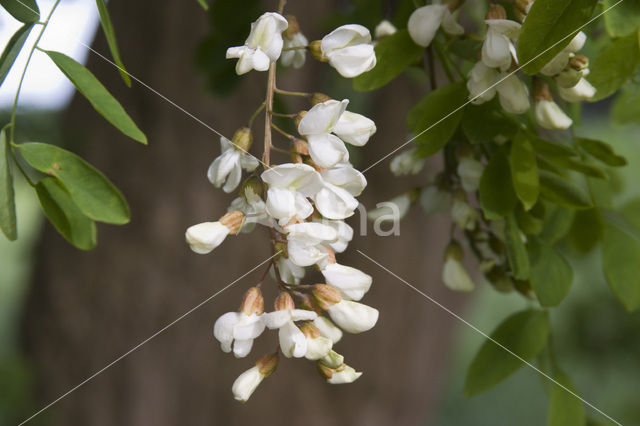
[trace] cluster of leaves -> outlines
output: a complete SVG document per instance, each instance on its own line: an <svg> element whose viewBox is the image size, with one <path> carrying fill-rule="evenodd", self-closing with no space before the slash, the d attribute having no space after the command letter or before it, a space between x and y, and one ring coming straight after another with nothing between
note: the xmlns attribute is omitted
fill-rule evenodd
<svg viewBox="0 0 640 426"><path fill-rule="evenodd" d="M585 253L601 249L602 269L612 291L628 311L640 309L640 230L627 223L615 208L612 195L616 190L614 169L628 163L605 142L576 136L568 132L549 132L538 129L532 115L517 116L505 113L496 100L478 106L469 104L464 75L477 59L481 44L476 38L450 40L439 35L432 44L449 76L449 83L429 92L407 115L407 126L415 136L416 155L422 158L444 152L445 172L455 173L455 152L461 145L470 146L475 155L486 163L476 198L486 224L496 221L504 222L504 243L508 264L507 272L520 292L536 301L538 306L516 314L504 320L480 349L467 372L466 394L471 395L484 391L501 382L527 362L536 360L545 372L571 391L575 390L570 380L557 364L548 344L551 334L547 308L558 306L569 292L574 277L572 265L561 251L568 246ZM618 94L612 108L614 121L621 123L640 122L640 81L638 77L640 8L637 2L626 2L604 15L606 32L601 51L592 63L589 80L598 90L593 102ZM517 47L521 70L527 75L537 74L546 63L565 47L581 27L589 22L599 10L597 0L536 0L524 23ZM414 43L406 30L401 30L377 43L378 66L354 80L355 90L370 91L384 86L409 68L422 67L423 49ZM581 402L560 386L552 386L550 390L549 425L585 425L585 413ZM603 11L615 4L615 0L602 3Z"/></svg>
<svg viewBox="0 0 640 426"><path fill-rule="evenodd" d="M36 142L18 143L14 142L16 108L14 104L11 121L0 130L0 227L9 240L17 239L16 214L14 197L13 172L17 167L35 190L44 214L62 236L78 249L89 250L96 246L96 222L115 224L124 224L129 221L130 213L127 203L120 191L98 170L73 153L54 145ZM49 21L51 14L44 22L40 22L40 13L36 0L1 0L0 5L24 25L12 37L0 57L0 84L3 83L15 60L23 49L27 38L34 27L40 26L40 35L29 53L29 59L36 49L46 54L98 112L122 133L143 144L147 143L146 137L129 116L121 105L89 70L75 60L60 52L41 50L37 44ZM131 86L131 80L122 63L113 27L104 0L96 0L102 27L114 60L126 85ZM19 97L19 91L16 95L16 105Z"/></svg>

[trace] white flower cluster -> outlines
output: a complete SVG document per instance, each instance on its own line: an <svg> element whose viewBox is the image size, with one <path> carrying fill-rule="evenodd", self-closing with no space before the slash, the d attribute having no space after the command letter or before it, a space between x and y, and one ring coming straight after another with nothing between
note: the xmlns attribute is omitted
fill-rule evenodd
<svg viewBox="0 0 640 426"><path fill-rule="evenodd" d="M246 292L239 311L225 313L214 324L214 334L224 352L232 352L238 358L246 357L252 349L253 341L267 329L278 330L280 351L285 357L306 358L317 362L320 373L330 384L351 383L362 374L345 364L342 356L332 349L344 333L360 333L371 329L378 320L378 310L358 302L370 289L372 278L360 270L337 263L335 253L344 252L353 236L353 229L343 221L353 215L358 205L356 198L366 187L366 179L350 162L346 144L362 147L376 131L375 123L364 116L347 110L348 100L337 101L318 94L309 110L298 113L296 117L298 136L290 136L292 162L273 166L266 164L262 174L254 174L260 162L248 153L252 140L250 128L239 129L231 141L221 138L222 154L212 162L207 174L211 183L227 192L236 191L242 179L242 169L254 173L242 184L240 193L220 220L191 226L186 232L186 240L195 253L206 254L221 244L227 236L252 231L257 223L268 227L276 257L268 266L280 290L272 312L265 312L260 282ZM301 32L294 17L285 18L278 13L266 13L251 25L251 32L244 46L228 48L227 58L238 58L236 72L241 75L252 69L265 72L279 58L283 65L298 68L304 65L307 49L334 67L342 76L353 77L374 67L376 59L369 31L360 25L344 25L314 44L321 49L315 52ZM262 380L274 371L277 365L277 354L265 356L237 379L232 388L236 400L246 401ZM307 267L314 267L324 275L324 284L302 285Z"/></svg>

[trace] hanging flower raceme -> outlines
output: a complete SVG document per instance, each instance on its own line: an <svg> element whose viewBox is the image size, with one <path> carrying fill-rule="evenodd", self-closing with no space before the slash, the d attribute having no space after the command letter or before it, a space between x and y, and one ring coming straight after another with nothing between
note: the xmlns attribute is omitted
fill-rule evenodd
<svg viewBox="0 0 640 426"><path fill-rule="evenodd" d="M360 25L352 24L339 27L326 36L319 42L312 43L311 50L315 57L321 60L328 61L330 65L336 69L343 77L352 78L370 70L376 66L376 57L370 33L368 29Z"/></svg>
<svg viewBox="0 0 640 426"><path fill-rule="evenodd" d="M453 35L462 35L464 32L464 28L456 22L456 19L451 10L449 4L442 4L438 1L434 1L434 4L424 6L417 9L410 16L407 26L410 35L414 42L419 45L424 47L428 47L434 38L436 33L440 27L448 34Z"/></svg>

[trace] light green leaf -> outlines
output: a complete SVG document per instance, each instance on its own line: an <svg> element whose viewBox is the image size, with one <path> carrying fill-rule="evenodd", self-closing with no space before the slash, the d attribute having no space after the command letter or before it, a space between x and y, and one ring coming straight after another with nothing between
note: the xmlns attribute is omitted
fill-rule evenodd
<svg viewBox="0 0 640 426"><path fill-rule="evenodd" d="M206 0L197 0L201 7L206 11L209 9L209 6Z"/></svg>
<svg viewBox="0 0 640 426"><path fill-rule="evenodd" d="M512 315L502 322L491 335L492 339L526 361L533 359L543 350L546 345L549 332L549 322L546 312L537 310L526 310ZM471 396L487 390L505 379L524 365L522 361L492 341L488 339L482 346L473 360L467 373L465 388L465 394Z"/></svg>
<svg viewBox="0 0 640 426"><path fill-rule="evenodd" d="M621 303L628 311L634 311L640 307L640 240L615 224L607 222L605 226L603 245L603 266L605 275L610 287Z"/></svg>
<svg viewBox="0 0 640 426"><path fill-rule="evenodd" d="M506 219L505 232L505 244L510 267L515 278L521 280L527 280L530 276L530 262L526 248L524 243L514 214L510 214Z"/></svg>
<svg viewBox="0 0 640 426"><path fill-rule="evenodd" d="M45 51L48 55L58 67L69 79L76 87L89 101L95 109L124 134L139 142L146 144L147 138L128 115L121 105L107 90L90 71L73 59L61 53L52 51Z"/></svg>
<svg viewBox="0 0 640 426"><path fill-rule="evenodd" d="M602 240L604 229L604 225L602 217L598 209L592 209L576 211L573 223L569 235L569 242L573 248L583 253L588 253Z"/></svg>
<svg viewBox="0 0 640 426"><path fill-rule="evenodd" d="M36 190L43 212L55 228L66 240L77 248L83 250L88 250L93 249L96 245L96 227L94 222L83 214L73 201L70 196L57 179L50 177L46 177L38 182L36 186Z"/></svg>
<svg viewBox="0 0 640 426"><path fill-rule="evenodd" d="M123 224L129 221L130 213L129 208L122 194L102 173L73 153L52 145L40 143L24 143L17 146L27 162L36 169L58 179L62 184L81 211L90 218L97 221L115 224Z"/></svg>
<svg viewBox="0 0 640 426"><path fill-rule="evenodd" d="M548 158L564 158L577 156L578 154L572 147L559 143L547 141L534 135L529 134L528 137L536 153Z"/></svg>
<svg viewBox="0 0 640 426"><path fill-rule="evenodd" d="M611 115L614 123L620 125L636 123L640 123L640 84L637 84L632 81L623 87L620 93L616 97L611 108Z"/></svg>
<svg viewBox="0 0 640 426"><path fill-rule="evenodd" d="M575 211L555 205L546 205L545 217L543 230L540 236L541 240L552 246L554 245L564 238L570 230L573 222Z"/></svg>
<svg viewBox="0 0 640 426"><path fill-rule="evenodd" d="M614 167L619 167L627 164L627 160L623 157L615 153L613 148L608 144L604 142L596 140L583 138L577 138L578 144L589 154L609 166Z"/></svg>
<svg viewBox="0 0 640 426"><path fill-rule="evenodd" d="M548 307L557 306L567 295L573 281L573 270L571 266L557 250L536 238L531 238L528 243L528 251L531 267L530 282L537 296L539 303L544 307Z"/></svg>
<svg viewBox="0 0 640 426"><path fill-rule="evenodd" d="M561 384L575 394L574 395L556 384L550 384L549 407L548 419L547 426L586 426L586 416L584 407L582 401L575 396L579 394L577 390L569 378L562 371L557 371L554 375L554 380Z"/></svg>
<svg viewBox="0 0 640 426"><path fill-rule="evenodd" d="M595 59L590 66L590 73L588 77L589 82L597 89L595 96L590 100L595 102L601 100L610 96L620 89L624 83L631 78L640 58L640 51L637 33L630 34L632 35L617 39L606 45L606 47Z"/></svg>
<svg viewBox="0 0 640 426"><path fill-rule="evenodd" d="M399 30L391 36L386 37L375 46L375 51L377 59L377 64L373 69L353 79L353 86L355 90L362 91L369 91L377 89L384 86L401 73L416 60L424 49L424 48L415 44L411 38L407 30Z"/></svg>
<svg viewBox="0 0 640 426"><path fill-rule="evenodd" d="M546 158L553 164L557 166L562 170L567 169L576 171L590 177L607 180L609 179L609 175L602 169L592 164L576 159L564 157Z"/></svg>
<svg viewBox="0 0 640 426"><path fill-rule="evenodd" d="M621 215L623 216L626 221L638 231L640 231L640 198L634 198L627 202L623 206L620 210Z"/></svg>
<svg viewBox="0 0 640 426"><path fill-rule="evenodd" d="M581 188L572 182L548 171L541 170L539 171L541 190L541 196L554 203L560 206L576 209L584 209L591 208L593 205L589 195Z"/></svg>
<svg viewBox="0 0 640 426"><path fill-rule="evenodd" d="M497 101L493 101L480 105L469 105L465 107L464 113L461 123L461 128L471 144L480 144L494 141L499 136L505 137L509 139L515 135L518 131L518 125L504 116Z"/></svg>
<svg viewBox="0 0 640 426"><path fill-rule="evenodd" d="M577 33L590 19L598 2L597 0L536 0L533 4L522 27L517 46L517 55L520 63L527 74L536 74L557 54L566 47Z"/></svg>
<svg viewBox="0 0 640 426"><path fill-rule="evenodd" d="M410 111L407 117L407 126L418 136L415 141L419 148L417 154L424 158L436 153L446 145L457 129L463 114L462 106L466 103L468 93L463 81L439 88L426 96Z"/></svg>
<svg viewBox="0 0 640 426"><path fill-rule="evenodd" d="M12 173L9 158L9 147L6 138L6 127L0 131L0 227L7 238L12 241L17 239L16 217L15 202L15 197Z"/></svg>
<svg viewBox="0 0 640 426"><path fill-rule="evenodd" d="M126 70L121 58L112 22L105 3L104 0L96 0L96 4L99 12L101 25L109 46L110 51L123 80L128 87L131 87L131 80Z"/></svg>
<svg viewBox="0 0 640 426"><path fill-rule="evenodd" d="M16 19L24 23L35 22L40 19L40 12L36 0L0 0L0 5Z"/></svg>
<svg viewBox="0 0 640 426"><path fill-rule="evenodd" d="M523 233L529 236L534 235L538 235L542 232L544 225L544 209L541 203L537 203L530 211L525 211L522 205L516 206L515 214L518 226Z"/></svg>
<svg viewBox="0 0 640 426"><path fill-rule="evenodd" d="M7 44L0 58L0 85L2 85L14 62L21 50L33 26L33 23L27 23L18 30L11 38Z"/></svg>
<svg viewBox="0 0 640 426"><path fill-rule="evenodd" d="M640 25L640 2L635 1L603 0L603 11L607 11L603 16L607 32L612 38L625 36L637 30Z"/></svg>
<svg viewBox="0 0 640 426"><path fill-rule="evenodd" d="M531 209L536 203L539 195L539 178L535 152L527 136L524 132L519 132L517 136L512 143L510 157L510 161L513 184L516 194L527 210Z"/></svg>
<svg viewBox="0 0 640 426"><path fill-rule="evenodd" d="M480 203L486 219L496 219L506 216L512 212L517 204L517 198L513 188L509 160L505 151L502 149L493 154L483 172L480 183L479 190Z"/></svg>

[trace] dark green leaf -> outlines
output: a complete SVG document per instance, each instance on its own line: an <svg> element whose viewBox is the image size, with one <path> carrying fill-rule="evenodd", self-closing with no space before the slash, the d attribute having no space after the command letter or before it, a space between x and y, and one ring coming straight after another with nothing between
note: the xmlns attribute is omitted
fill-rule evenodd
<svg viewBox="0 0 640 426"><path fill-rule="evenodd" d="M623 84L631 78L640 58L640 52L637 33L630 34L632 35L617 39L606 45L606 47L593 62L590 67L591 72L587 78L597 90L595 96L590 101L597 101L608 97L613 94L621 88Z"/></svg>
<svg viewBox="0 0 640 426"><path fill-rule="evenodd" d="M603 0L603 9L607 11L603 16L606 30L612 38L625 36L637 30L640 25L640 2L634 1Z"/></svg>
<svg viewBox="0 0 640 426"><path fill-rule="evenodd" d="M120 192L102 173L73 153L52 145L40 143L26 143L17 145L26 161L37 170L57 178L62 183L74 202L85 215L96 221L117 224L123 224L129 221L130 214L128 205Z"/></svg>
<svg viewBox="0 0 640 426"><path fill-rule="evenodd" d="M547 157L548 160L555 165L563 169L573 170L583 174L590 177L607 180L609 177L607 173L602 169L594 165L576 159L563 157L559 157L551 158Z"/></svg>
<svg viewBox="0 0 640 426"><path fill-rule="evenodd" d="M554 380L571 391L573 394L556 384L551 384L549 399L549 403L548 426L586 426L586 417L584 407L582 401L577 397L578 391L568 377L560 371L557 371L554 376Z"/></svg>
<svg viewBox="0 0 640 426"><path fill-rule="evenodd" d="M521 280L527 280L530 276L530 262L524 242L514 214L510 214L506 219L505 230L505 244L510 267L515 278Z"/></svg>
<svg viewBox="0 0 640 426"><path fill-rule="evenodd" d="M552 173L541 170L539 173L540 177L541 195L548 200L563 207L578 209L586 209L592 207L592 202L588 194L581 188L572 182Z"/></svg>
<svg viewBox="0 0 640 426"><path fill-rule="evenodd" d="M467 99L468 93L463 81L439 88L425 96L410 112L407 118L407 124L416 136L415 142L418 146L418 156L427 157L434 154L444 147L451 138L457 129L463 114L463 107Z"/></svg>
<svg viewBox="0 0 640 426"><path fill-rule="evenodd" d="M539 193L539 178L535 152L525 132L519 132L511 145L510 161L513 184L516 193L527 211L536 204Z"/></svg>
<svg viewBox="0 0 640 426"><path fill-rule="evenodd" d="M96 0L97 7L99 12L101 25L109 46L110 51L114 61L120 73L122 78L127 86L131 88L131 80L126 70L121 58L112 22L105 3L104 0Z"/></svg>
<svg viewBox="0 0 640 426"><path fill-rule="evenodd" d="M549 321L546 313L538 310L526 310L512 315L502 322L491 335L492 339L505 347L501 347L489 339L484 343L473 360L467 374L465 386L465 393L470 396L484 391L498 384L520 368L524 363L510 352L514 353L523 360L528 361L537 356L545 348L549 332Z"/></svg>
<svg viewBox="0 0 640 426"><path fill-rule="evenodd" d="M21 50L33 26L33 23L27 23L18 30L11 38L7 44L0 58L0 85L2 85L14 62Z"/></svg>
<svg viewBox="0 0 640 426"><path fill-rule="evenodd" d="M634 198L628 202L620 209L620 213L623 215L624 219L638 231L640 231L640 198Z"/></svg>
<svg viewBox="0 0 640 426"><path fill-rule="evenodd" d="M542 232L544 224L543 217L545 212L536 212L536 207L529 211L525 211L521 204L516 207L515 213L518 225L521 231L527 235L538 235ZM534 206L541 206L541 202Z"/></svg>
<svg viewBox="0 0 640 426"><path fill-rule="evenodd" d="M517 55L523 69L527 74L536 74L557 54L568 45L575 35L590 19L597 4L598 0L536 0L533 4L522 27L517 47Z"/></svg>
<svg viewBox="0 0 640 426"><path fill-rule="evenodd" d="M57 179L50 177L46 177L38 182L36 186L36 190L43 212L56 229L66 240L77 248L84 250L88 250L93 249L96 245L96 230L95 223L83 214Z"/></svg>
<svg viewBox="0 0 640 426"><path fill-rule="evenodd" d="M69 79L76 87L89 101L95 109L124 134L139 142L146 144L147 138L128 115L121 105L107 90L90 71L73 59L61 53L52 51L45 51L48 55L58 67Z"/></svg>
<svg viewBox="0 0 640 426"><path fill-rule="evenodd" d="M391 36L386 37L377 44L375 48L377 63L373 69L353 79L353 86L355 90L362 91L369 91L377 89L385 85L397 76L415 61L424 49L424 48L415 44L411 38L407 30L399 30Z"/></svg>
<svg viewBox="0 0 640 426"><path fill-rule="evenodd" d="M610 287L621 303L628 311L634 311L640 307L640 240L615 224L606 222L603 243L603 266L605 275Z"/></svg>
<svg viewBox="0 0 640 426"><path fill-rule="evenodd" d="M604 225L603 220L599 210L595 209L581 210L576 212L572 226L569 235L569 241L572 247L582 253L588 253L603 239Z"/></svg>
<svg viewBox="0 0 640 426"><path fill-rule="evenodd" d="M0 227L7 238L12 241L17 239L16 217L15 204L15 197L12 173L9 158L9 147L6 138L6 127L0 131Z"/></svg>
<svg viewBox="0 0 640 426"><path fill-rule="evenodd" d="M577 141L580 146L589 154L606 164L613 167L623 166L627 164L627 160L623 157L616 154L610 145L604 142L596 140L583 138L578 138Z"/></svg>
<svg viewBox="0 0 640 426"><path fill-rule="evenodd" d="M40 19L40 12L36 0L0 0L0 4L16 19L24 23L35 22Z"/></svg>
<svg viewBox="0 0 640 426"><path fill-rule="evenodd" d="M548 158L567 157L571 157L579 155L574 149L569 146L562 144L554 142L547 141L533 135L528 135L534 149L536 153Z"/></svg>
<svg viewBox="0 0 640 426"><path fill-rule="evenodd" d="M495 219L506 216L511 213L517 204L517 198L513 188L509 160L504 149L501 149L493 154L483 172L480 183L479 190L480 203L486 219Z"/></svg>
<svg viewBox="0 0 640 426"><path fill-rule="evenodd" d="M480 51L483 43L479 40L465 39L456 39L448 46L448 50L455 55L460 57L460 58L475 62L478 60L478 55Z"/></svg>
<svg viewBox="0 0 640 426"><path fill-rule="evenodd" d="M531 238L528 243L528 251L531 267L530 282L537 296L539 303L544 307L548 307L557 306L567 295L573 281L573 270L570 264L555 249L536 238Z"/></svg>
<svg viewBox="0 0 640 426"><path fill-rule="evenodd" d="M197 0L200 5L205 11L209 9L209 6L206 0Z"/></svg>
<svg viewBox="0 0 640 426"><path fill-rule="evenodd" d="M640 123L640 84L637 84L632 81L624 87L615 99L611 109L611 114L615 124L622 125L636 123Z"/></svg>
<svg viewBox="0 0 640 426"><path fill-rule="evenodd" d="M612 210L614 205L613 199L614 189L611 181L607 181L599 179L587 178L587 183L593 204L602 210Z"/></svg>
<svg viewBox="0 0 640 426"><path fill-rule="evenodd" d="M475 144L485 143L494 141L499 135L508 139L515 135L518 131L518 126L512 121L505 117L500 110L499 104L495 101L479 105L469 105L465 108L461 123L461 127L465 135L469 140L470 143Z"/></svg>
<svg viewBox="0 0 640 426"><path fill-rule="evenodd" d="M565 237L570 230L573 222L575 211L555 205L548 205L546 208L544 226L540 238L548 244L553 246Z"/></svg>

